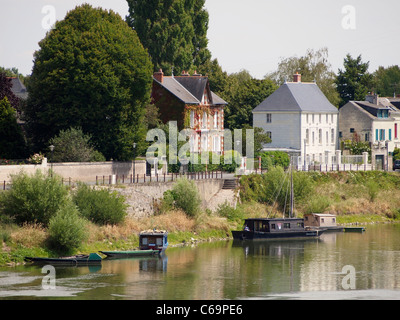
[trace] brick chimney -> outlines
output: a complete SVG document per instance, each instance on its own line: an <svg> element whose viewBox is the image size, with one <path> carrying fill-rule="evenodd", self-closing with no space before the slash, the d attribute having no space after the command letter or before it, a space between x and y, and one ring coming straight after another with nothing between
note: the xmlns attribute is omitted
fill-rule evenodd
<svg viewBox="0 0 400 320"><path fill-rule="evenodd" d="M163 83L163 80L164 74L161 68L159 71L160 72L156 72L153 74L153 78L160 82L161 83Z"/></svg>
<svg viewBox="0 0 400 320"><path fill-rule="evenodd" d="M293 82L297 83L301 83L301 73L300 75L297 71L296 73L293 77Z"/></svg>

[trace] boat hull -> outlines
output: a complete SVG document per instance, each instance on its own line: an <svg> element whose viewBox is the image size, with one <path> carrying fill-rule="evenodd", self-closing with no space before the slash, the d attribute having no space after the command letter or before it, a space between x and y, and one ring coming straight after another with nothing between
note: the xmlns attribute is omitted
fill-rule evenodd
<svg viewBox="0 0 400 320"><path fill-rule="evenodd" d="M317 238L326 230L303 230L305 231L283 232L263 232L241 231L232 231L232 235L235 240L257 240L272 239L270 240L277 239L292 239L303 238L308 239L313 238Z"/></svg>
<svg viewBox="0 0 400 320"><path fill-rule="evenodd" d="M86 265L100 265L103 259L96 253L92 253L89 255L82 255L70 257L54 258L31 257L26 257L23 259L27 262L31 262L36 264L45 265L69 266Z"/></svg>
<svg viewBox="0 0 400 320"><path fill-rule="evenodd" d="M141 250L121 251L101 251L99 252L105 255L106 255L108 259L121 259L139 257L144 257L148 256L148 257L160 255L162 251L158 250L153 250L149 249L151 250Z"/></svg>

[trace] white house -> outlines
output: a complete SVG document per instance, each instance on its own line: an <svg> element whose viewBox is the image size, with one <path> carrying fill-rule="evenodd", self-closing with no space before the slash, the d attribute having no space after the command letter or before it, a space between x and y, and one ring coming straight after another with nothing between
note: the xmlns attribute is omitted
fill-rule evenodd
<svg viewBox="0 0 400 320"><path fill-rule="evenodd" d="M287 82L282 85L272 94L253 110L253 126L262 128L271 137L272 143L268 144L264 146L264 151L279 150L288 152L291 155L297 155L300 163L315 164L330 164L332 157L336 155L336 151L338 146L338 109L331 104L319 88L316 83L305 83L301 82L301 74L295 74L292 82Z"/></svg>

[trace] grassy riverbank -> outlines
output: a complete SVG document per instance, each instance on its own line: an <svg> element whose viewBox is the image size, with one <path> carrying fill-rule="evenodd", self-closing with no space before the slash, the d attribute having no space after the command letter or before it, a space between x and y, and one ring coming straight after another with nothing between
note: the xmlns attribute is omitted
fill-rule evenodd
<svg viewBox="0 0 400 320"><path fill-rule="evenodd" d="M225 205L215 212L202 212L190 217L181 210L170 210L163 214L138 220L127 217L123 222L113 225L101 225L89 223L86 229L87 238L74 253L83 253L96 252L100 250L122 250L137 247L138 243L138 233L143 230L154 228L168 230L169 234L169 242L171 246L194 243L198 241L210 241L231 238L231 230L240 229L246 217L264 217L283 216L276 203L273 207L252 199L243 200L246 192L242 190L242 202L235 209ZM400 177L397 173L375 172L356 173L352 172L326 174L317 172L306 174L308 194L301 198L296 198L296 215L301 217L307 212L322 212L336 214L338 224L362 224L400 222ZM32 223L21 225L3 222L0 225L0 266L17 264L22 263L25 256L57 256L61 253L51 251L49 244L49 236L48 229L39 224ZM259 180L256 188L261 188L263 181ZM242 181L242 186L249 188L246 181ZM256 197L254 191L251 196Z"/></svg>

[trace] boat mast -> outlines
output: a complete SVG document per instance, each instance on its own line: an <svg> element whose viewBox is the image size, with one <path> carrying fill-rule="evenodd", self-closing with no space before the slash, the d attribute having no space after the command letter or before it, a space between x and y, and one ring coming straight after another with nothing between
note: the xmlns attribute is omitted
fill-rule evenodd
<svg viewBox="0 0 400 320"><path fill-rule="evenodd" d="M290 210L289 217L291 218L293 217L294 205L294 197L293 180L293 176L292 163L290 163L291 179L291 184L290 182L291 187L290 196L291 196L290 201L291 201L290 206Z"/></svg>

